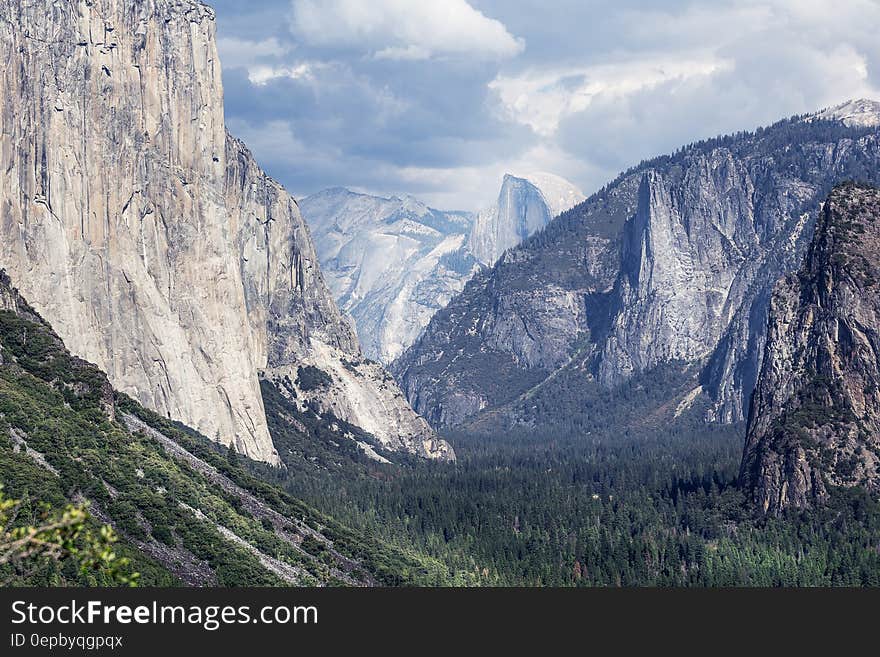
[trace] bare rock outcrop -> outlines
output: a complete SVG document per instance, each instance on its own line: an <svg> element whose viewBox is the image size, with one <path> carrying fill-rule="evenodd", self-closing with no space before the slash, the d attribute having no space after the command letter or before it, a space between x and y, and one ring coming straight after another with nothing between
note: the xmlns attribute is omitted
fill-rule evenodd
<svg viewBox="0 0 880 657"><path fill-rule="evenodd" d="M880 189L851 183L838 186L825 202L802 270L783 278L775 288L770 306L768 337L761 371L750 409L748 430L740 478L762 511L775 515L787 508L807 508L826 500L832 487L864 486L875 491L880 490L880 273Z"/></svg>
<svg viewBox="0 0 880 657"><path fill-rule="evenodd" d="M0 1L0 151L0 262L36 309L51 322L71 351L104 369L115 387L146 405L250 456L273 464L279 460L269 436L257 372L313 357L312 343L327 345L348 354L359 354L356 337L325 288L307 230L292 198L262 172L244 146L226 134L214 10L195 0ZM363 394L377 407L386 402L385 393L365 382ZM419 418L405 405L398 413L419 425ZM425 425L425 439L435 437ZM393 421L383 431L396 431Z"/></svg>

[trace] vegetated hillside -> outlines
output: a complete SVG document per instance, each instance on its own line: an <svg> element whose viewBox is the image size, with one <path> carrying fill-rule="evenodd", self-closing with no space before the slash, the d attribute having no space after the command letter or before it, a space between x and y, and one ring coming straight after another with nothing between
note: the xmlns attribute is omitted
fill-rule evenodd
<svg viewBox="0 0 880 657"><path fill-rule="evenodd" d="M456 465L419 463L353 465L341 462L338 467L289 468L279 483L338 519L395 544L442 560L454 575L453 583L510 586L880 586L880 502L863 490L835 491L825 508L768 518L757 512L737 480L742 453L743 425L705 425L699 403L675 416L678 407L666 407L639 374L623 385L620 399L605 398L583 413L597 412L592 428L576 433L569 427L519 427L500 433L449 433L459 458ZM612 400L619 410L604 416L598 413ZM674 384L677 372L668 372L663 380Z"/></svg>
<svg viewBox="0 0 880 657"><path fill-rule="evenodd" d="M779 281L770 304L769 333L763 366L752 404L741 475L743 482L761 510L775 515L790 507L808 507L826 502L833 488L863 487L875 493L880 489L880 329L880 190L874 187L848 183L835 188L825 202L803 268Z"/></svg>
<svg viewBox="0 0 880 657"><path fill-rule="evenodd" d="M530 416L526 397L546 381L587 388L595 381L610 389L635 374L672 362L685 362L696 369L693 385L674 400L678 404L692 394L707 400L706 419L724 422L743 421L760 365L766 331L767 305L774 282L799 265L808 245L818 203L838 183L851 178L880 182L880 103L865 102L866 111L857 122L844 110L791 118L765 128L704 141L640 164L509 252L490 271L476 276L430 323L420 338L391 368L412 405L435 426L458 426L488 412L510 424L545 421L543 417Z"/></svg>
<svg viewBox="0 0 880 657"><path fill-rule="evenodd" d="M38 515L44 502L56 508L70 501L88 503L95 523L111 523L121 536L120 554L131 559L130 567L145 585L331 585L432 584L445 582L446 569L435 561L401 551L361 533L353 532L290 495L247 472L273 469L226 450L191 430L148 411L127 396L114 392L103 372L91 364L70 355L60 338L12 287L6 272L0 272L0 478L5 494L25 501L17 521L25 524ZM30 573L0 572L15 584L106 583L80 575L63 563L48 561Z"/></svg>
<svg viewBox="0 0 880 657"><path fill-rule="evenodd" d="M633 376L612 391L592 383L591 394L560 396L543 385L533 399L547 423L518 424L499 433L489 414L448 436L459 456L457 464L426 464L417 459L386 464L352 448L345 459L319 445L339 439L339 430L314 415L300 420L321 426L321 440L303 438L293 428L293 416L282 394L266 394L267 412L279 452L291 467L275 471L274 482L345 523L410 550L433 556L448 566L455 584L533 586L841 586L880 585L880 502L862 488L832 491L826 507L805 512L790 511L777 518L759 513L738 480L744 425L706 425L707 399L692 395L677 404L668 401L693 385L694 369L674 362Z"/></svg>

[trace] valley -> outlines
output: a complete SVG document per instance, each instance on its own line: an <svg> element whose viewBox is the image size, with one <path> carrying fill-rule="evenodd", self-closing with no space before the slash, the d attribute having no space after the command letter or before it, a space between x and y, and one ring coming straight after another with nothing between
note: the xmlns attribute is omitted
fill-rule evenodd
<svg viewBox="0 0 880 657"><path fill-rule="evenodd" d="M880 586L880 101L855 96L711 137L654 148L614 142L630 105L621 101L598 135L572 118L602 106L602 67L552 80L530 68L509 79L497 58L525 56L525 44L461 0L462 15L510 38L503 52L470 61L404 43L354 55L397 3L364 12L354 39L336 42L345 20L283 46L276 31L315 28L326 6L294 4L268 37L263 13L241 23L249 38L218 36L218 10L198 0L0 1L0 348L0 584L9 586L286 587L709 587ZM469 70L484 76L469 104L454 96L417 108L433 76L406 77L428 63L454 80ZM688 67L649 88L736 72L721 61L696 75ZM412 98L370 87L366 71L409 81ZM621 168L588 197L556 170L586 181ZM335 143L360 102L353 151ZM650 153L619 166L615 147ZM472 126L457 116L476 106L488 113ZM636 142L653 117L627 123ZM422 135L453 123L457 137ZM574 157L584 141L595 160Z"/></svg>

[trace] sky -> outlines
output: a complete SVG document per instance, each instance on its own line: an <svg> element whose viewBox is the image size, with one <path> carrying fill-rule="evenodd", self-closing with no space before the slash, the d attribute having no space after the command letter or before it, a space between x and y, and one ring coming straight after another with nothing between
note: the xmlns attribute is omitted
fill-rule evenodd
<svg viewBox="0 0 880 657"><path fill-rule="evenodd" d="M264 168L298 198L335 185L379 195L412 194L441 209L475 210L494 202L504 173L551 172L569 179L589 195L631 165L700 139L769 124L784 117L819 110L853 98L880 98L880 0L755 0L696 2L669 0L295 0L207 0L216 8L227 125L250 146Z"/></svg>

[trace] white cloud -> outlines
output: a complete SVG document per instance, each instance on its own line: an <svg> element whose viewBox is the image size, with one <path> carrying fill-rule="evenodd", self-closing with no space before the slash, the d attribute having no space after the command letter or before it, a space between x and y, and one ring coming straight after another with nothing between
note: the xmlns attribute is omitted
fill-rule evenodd
<svg viewBox="0 0 880 657"><path fill-rule="evenodd" d="M282 44L277 38L273 37L260 41L255 41L230 37L223 37L218 40L218 47L224 68L246 68L265 58L282 57L288 53L290 49L287 45Z"/></svg>
<svg viewBox="0 0 880 657"><path fill-rule="evenodd" d="M225 37L218 40L218 45L224 69L246 69L250 83L259 86L263 86L274 80L281 79L305 80L310 81L314 79L313 72L317 65L308 63L282 63L292 51L292 47L282 43L274 36L260 41L256 41L231 37Z"/></svg>
<svg viewBox="0 0 880 657"><path fill-rule="evenodd" d="M375 59L401 60L402 61L409 60L413 61L430 59L432 52L426 48L414 45L410 45L405 47L390 47L382 49L375 53Z"/></svg>
<svg viewBox="0 0 880 657"><path fill-rule="evenodd" d="M258 86L263 86L274 80L285 78L296 80L313 80L314 78L311 64L302 63L294 66L278 66L256 65L248 69L248 78L251 83Z"/></svg>
<svg viewBox="0 0 880 657"><path fill-rule="evenodd" d="M560 0L547 3L488 0L274 0L265 17L250 15L265 3L216 0L233 8L240 20L229 20L230 36L219 43L224 67L247 71L251 89L242 92L241 75L231 76L229 88L260 100L235 99L233 116L248 122L240 129L273 172L306 194L336 183L382 194L411 193L444 208L477 208L493 200L504 172L545 170L560 174L590 193L632 164L702 138L768 124L786 116L832 106L852 97L880 97L880 2L876 0L618 0L597 11L594 3ZM425 66L387 66L387 61L430 61L430 81Z"/></svg>
<svg viewBox="0 0 880 657"><path fill-rule="evenodd" d="M528 126L538 135L549 137L556 133L561 121L569 116L586 110L597 99L621 99L629 95L673 81L683 81L697 77L707 77L733 67L731 62L703 52L686 56L672 55L643 57L633 61L556 69L532 70L513 76L498 75L488 86L495 92L503 110L511 119Z"/></svg>
<svg viewBox="0 0 880 657"><path fill-rule="evenodd" d="M513 57L523 51L525 42L514 37L501 22L486 16L474 8L465 0L431 0L415 3L410 0L294 0L291 24L296 36L314 45L366 49L378 58L389 59L423 59L440 56L467 56L494 59Z"/></svg>

